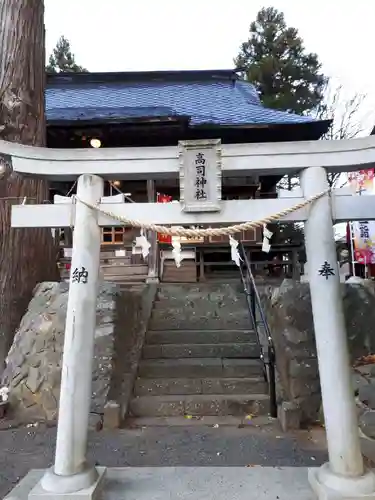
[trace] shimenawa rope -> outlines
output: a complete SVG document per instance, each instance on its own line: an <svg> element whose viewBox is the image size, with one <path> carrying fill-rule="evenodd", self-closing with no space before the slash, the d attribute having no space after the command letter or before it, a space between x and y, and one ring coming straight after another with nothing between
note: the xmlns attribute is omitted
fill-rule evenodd
<svg viewBox="0 0 375 500"><path fill-rule="evenodd" d="M247 222L225 227L217 228L193 229L189 229L159 225L151 223L144 223L140 221L118 216L112 212L101 209L97 206L83 200L76 195L72 197L73 204L76 200L89 208L97 211L104 215L120 222L126 225L146 230L150 230L162 234L172 236L198 237L205 236L229 236L239 232L258 227L274 222L288 215L293 212L303 208L330 193L330 189L327 189L299 203L270 216L264 218L257 221Z"/></svg>

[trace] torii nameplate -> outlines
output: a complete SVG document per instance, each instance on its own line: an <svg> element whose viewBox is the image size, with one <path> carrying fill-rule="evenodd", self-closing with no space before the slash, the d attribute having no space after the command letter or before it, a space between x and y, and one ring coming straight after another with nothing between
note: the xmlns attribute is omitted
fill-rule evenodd
<svg viewBox="0 0 375 500"><path fill-rule="evenodd" d="M221 210L222 174L221 142L220 139L214 140L180 141L179 146L180 170L180 201L184 212L217 212Z"/></svg>

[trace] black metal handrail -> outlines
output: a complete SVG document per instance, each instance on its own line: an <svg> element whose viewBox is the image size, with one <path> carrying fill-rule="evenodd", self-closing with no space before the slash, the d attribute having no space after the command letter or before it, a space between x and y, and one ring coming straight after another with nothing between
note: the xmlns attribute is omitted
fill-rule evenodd
<svg viewBox="0 0 375 500"><path fill-rule="evenodd" d="M261 301L251 269L249 259L242 241L239 245L239 251L241 259L240 272L245 294L252 326L255 333L256 341L260 349L260 358L263 364L263 369L264 377L269 386L270 406L270 415L275 418L277 417L276 387L275 376L275 351L268 323L262 306ZM263 328L266 336L266 341L265 345L261 342L260 335L260 328Z"/></svg>

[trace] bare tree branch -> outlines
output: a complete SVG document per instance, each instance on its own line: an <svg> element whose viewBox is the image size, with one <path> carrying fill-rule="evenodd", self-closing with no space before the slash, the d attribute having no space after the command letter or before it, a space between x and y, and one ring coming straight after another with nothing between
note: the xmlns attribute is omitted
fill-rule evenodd
<svg viewBox="0 0 375 500"><path fill-rule="evenodd" d="M314 118L321 120L332 119L332 124L327 133L321 138L324 140L334 140L351 139L356 137L364 131L363 123L365 118L362 113L363 108L367 97L365 94L356 93L347 99L344 94L344 90L342 85L335 87L329 83L326 87L325 96L322 103L317 108Z"/></svg>
<svg viewBox="0 0 375 500"><path fill-rule="evenodd" d="M367 96L364 94L356 93L349 98L345 97L345 93L342 85L334 86L329 81L326 86L324 99L312 116L318 120L332 120L332 124L326 134L320 138L323 140L334 140L353 139L365 131L363 124L366 120L367 114L363 114L363 110L366 103ZM290 190L299 185L299 178L286 176L280 182L278 186L283 189L288 189ZM328 182L331 188L335 186L341 175L339 172L332 174L328 174Z"/></svg>
<svg viewBox="0 0 375 500"><path fill-rule="evenodd" d="M367 96L358 92L346 99L344 90L342 85L334 86L328 83L326 87L325 97L322 103L318 108L316 112L315 118L321 120L332 119L332 124L327 132L322 138L322 140L335 140L352 139L364 132L363 122L365 118L362 112ZM334 187L341 175L339 172L334 174L328 174L328 180L330 187Z"/></svg>

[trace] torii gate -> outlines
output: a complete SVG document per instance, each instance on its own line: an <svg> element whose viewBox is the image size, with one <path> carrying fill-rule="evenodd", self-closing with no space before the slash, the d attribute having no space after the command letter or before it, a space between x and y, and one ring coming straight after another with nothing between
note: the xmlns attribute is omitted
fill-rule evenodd
<svg viewBox="0 0 375 500"><path fill-rule="evenodd" d="M309 277L329 456L329 463L309 471L309 482L319 499L375 499L375 473L365 470L360 449L357 421L351 381L347 343L332 222L375 219L375 196L357 197L338 191L330 197L326 173L356 170L375 167L375 136L356 140L226 145L221 146L220 141L190 141L175 147L126 148L94 150L59 150L24 146L0 141L0 153L11 159L13 170L21 174L60 180L78 180L75 204L68 199L53 205L21 205L12 207L12 227L46 227L55 228L75 226L69 297L66 324L55 464L29 495L30 499L68 497L93 498L102 482L105 468L90 468L86 462L88 417L91 393L91 378L100 246L100 226L123 224L102 212L110 212L116 216L140 221L144 224L183 225L225 225L264 219L300 204L304 207L290 213L283 220L304 222ZM221 201L221 176L292 174L300 171L302 191L297 197L261 200ZM124 204L110 198L103 198L103 179L155 179L180 175L181 204ZM324 265L331 271L324 275ZM316 201L308 203L315 195Z"/></svg>

